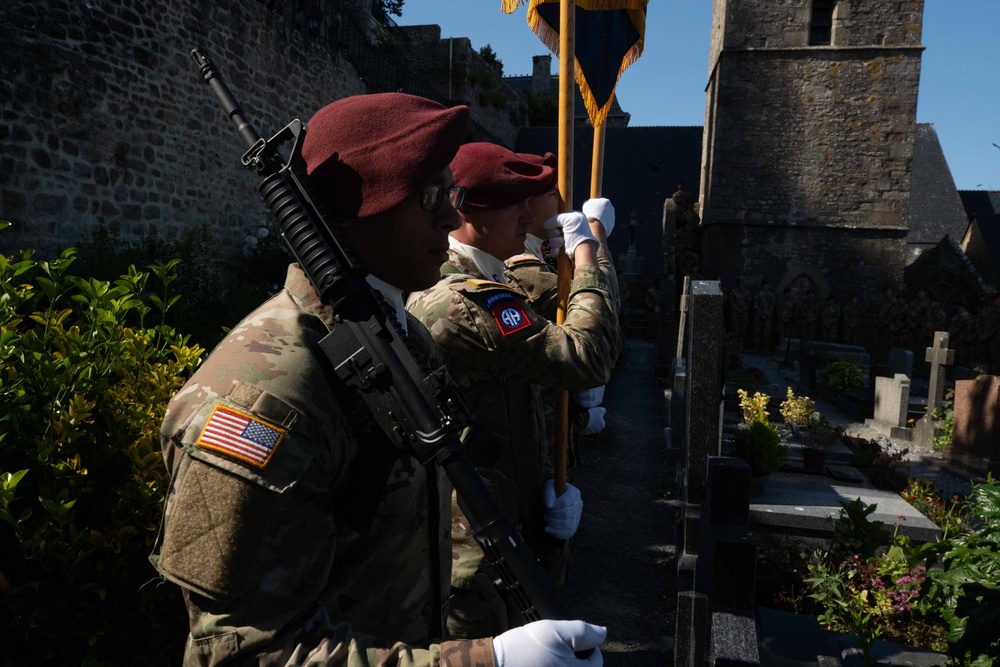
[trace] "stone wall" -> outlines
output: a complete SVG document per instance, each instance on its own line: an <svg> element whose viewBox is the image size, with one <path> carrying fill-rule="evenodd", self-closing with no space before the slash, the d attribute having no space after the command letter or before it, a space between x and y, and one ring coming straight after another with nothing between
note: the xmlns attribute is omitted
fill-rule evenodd
<svg viewBox="0 0 1000 667"><path fill-rule="evenodd" d="M400 27L406 36L405 55L407 65L429 83L451 100L468 105L474 118L493 137L486 137L511 148L515 145L519 129L527 123L527 103L524 97L519 95L505 84L497 67L485 61L467 37L441 39L439 26L434 25Z"/></svg>
<svg viewBox="0 0 1000 667"><path fill-rule="evenodd" d="M910 167L913 154L920 53L875 47L846 51L831 49L762 50L726 52L717 70L718 87L725 92L716 103L715 147L708 201L702 217L707 222L740 220L750 222L816 223L855 227L900 228L906 225L909 201Z"/></svg>
<svg viewBox="0 0 1000 667"><path fill-rule="evenodd" d="M720 277L725 291L731 289L737 277L742 277L752 292L764 278L769 281L778 296L786 286L803 293L807 287L812 288L822 303L831 295L843 302L855 292L863 302L873 302L879 298L885 285L890 283L897 292L901 287L905 250L905 231L864 230L780 225L717 225L702 227L702 266L713 267L707 275Z"/></svg>
<svg viewBox="0 0 1000 667"><path fill-rule="evenodd" d="M238 165L245 147L188 55L192 47L202 47L216 63L249 120L260 134L270 136L294 118L308 119L316 109L336 98L364 91L352 67L331 58L328 51L284 25L281 15L252 0L70 2L66 0L31 1L7 0L0 8L0 217L15 224L0 237L0 247L5 253L26 246L55 250L85 240L99 220L117 226L125 240L139 239L154 228L161 237L176 238L184 229L207 224L228 248L239 248L248 231L263 225L266 214L255 192L256 179Z"/></svg>
<svg viewBox="0 0 1000 667"><path fill-rule="evenodd" d="M714 8L717 13L724 4L725 21L718 24L719 40L724 40L726 49L807 47L812 11L812 0L715 0ZM884 44L918 46L921 40L924 0L838 0L833 14L832 44L839 47L880 45Z"/></svg>
<svg viewBox="0 0 1000 667"><path fill-rule="evenodd" d="M838 298L886 283L900 286L904 264L921 52L922 1L839 0L834 17L832 46L808 46L811 3L807 0L715 0L702 169L703 272L728 281L742 275L752 284L759 275L777 286L799 273L792 267L808 267L835 286Z"/></svg>

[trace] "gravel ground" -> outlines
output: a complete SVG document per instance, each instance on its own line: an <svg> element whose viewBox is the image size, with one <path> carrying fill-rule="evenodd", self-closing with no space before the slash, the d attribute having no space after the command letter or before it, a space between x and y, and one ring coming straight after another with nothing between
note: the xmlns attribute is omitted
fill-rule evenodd
<svg viewBox="0 0 1000 667"><path fill-rule="evenodd" d="M608 638L602 649L605 666L656 666L672 664L671 652L675 598L675 525L677 510L673 489L677 466L676 454L663 445L662 402L662 383L653 376L654 355L652 342L629 338L626 353L605 391L606 428L599 439L586 441L572 482L582 490L584 513L578 533L571 541L571 552L563 595L574 616L608 627Z"/></svg>

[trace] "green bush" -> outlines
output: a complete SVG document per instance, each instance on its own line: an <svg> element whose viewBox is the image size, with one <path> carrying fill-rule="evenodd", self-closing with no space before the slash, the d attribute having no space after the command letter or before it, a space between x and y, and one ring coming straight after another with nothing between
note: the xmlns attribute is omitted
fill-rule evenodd
<svg viewBox="0 0 1000 667"><path fill-rule="evenodd" d="M945 400L943 409L936 407L932 413L932 418L940 430L940 434L932 436L931 440L932 448L936 451L940 452L947 446L952 444L954 425L954 389L948 389L945 395Z"/></svg>
<svg viewBox="0 0 1000 667"><path fill-rule="evenodd" d="M210 350L220 341L227 329L281 288L291 258L281 237L268 227L261 227L245 235L241 257L225 256L219 241L207 225L192 229L171 240L164 239L153 229L138 241L125 240L116 226L101 223L92 229L88 238L79 240L75 264L77 274L113 282L131 266L147 266L164 263L175 258L182 260L174 268L173 292L185 297L171 308L171 321L174 327L190 335L191 340Z"/></svg>
<svg viewBox="0 0 1000 667"><path fill-rule="evenodd" d="M172 586L157 586L157 575L147 559L158 529L167 478L159 447L159 428L167 402L199 363L203 350L164 323L166 314L179 300L169 292L176 262L149 267L161 284L146 286L151 274L130 269L113 283L69 274L76 252L70 248L51 261L36 261L29 250L16 257L0 256L0 545L0 627L4 628L3 656L15 664L176 665L186 632L186 615L178 591Z"/></svg>
<svg viewBox="0 0 1000 667"><path fill-rule="evenodd" d="M765 476L781 467L788 454L788 446L782 443L780 436L775 425L765 420L754 420L748 424L742 425L735 435L733 443L736 454L747 462L751 469L751 475L756 477Z"/></svg>
<svg viewBox="0 0 1000 667"><path fill-rule="evenodd" d="M917 557L926 557L930 584L927 591L927 605L941 613L948 625L949 653L958 664L985 667L1000 665L1000 635L996 632L1000 624L1000 487L991 476L986 483L973 487L969 509L969 521L975 529L918 548Z"/></svg>
<svg viewBox="0 0 1000 667"><path fill-rule="evenodd" d="M828 363L824 367L824 372L827 378L827 382L829 386L835 393L840 394L850 390L859 389L864 386L864 377L860 367L852 362L846 361L833 361Z"/></svg>

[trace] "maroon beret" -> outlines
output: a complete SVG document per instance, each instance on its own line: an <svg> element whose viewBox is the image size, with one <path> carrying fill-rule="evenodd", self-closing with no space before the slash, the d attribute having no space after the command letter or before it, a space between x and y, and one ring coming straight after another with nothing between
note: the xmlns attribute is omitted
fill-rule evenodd
<svg viewBox="0 0 1000 667"><path fill-rule="evenodd" d="M449 108L425 98L401 93L380 93L347 97L323 107L309 121L302 151L308 172L334 215L346 219L362 218L383 212L402 202L432 180L448 166L464 138L469 123L469 109L465 105Z"/></svg>
<svg viewBox="0 0 1000 667"><path fill-rule="evenodd" d="M550 152L547 152L541 156L536 154L528 153L515 153L520 158L531 163L549 167L552 171L550 182L546 186L542 188L542 192L549 191L556 187L557 179L557 167L558 165L556 155Z"/></svg>
<svg viewBox="0 0 1000 667"><path fill-rule="evenodd" d="M450 165L457 185L466 187L465 205L480 208L505 208L526 200L530 197L550 189L553 181L553 169L543 164L527 161L508 149L492 143L478 142L462 145Z"/></svg>

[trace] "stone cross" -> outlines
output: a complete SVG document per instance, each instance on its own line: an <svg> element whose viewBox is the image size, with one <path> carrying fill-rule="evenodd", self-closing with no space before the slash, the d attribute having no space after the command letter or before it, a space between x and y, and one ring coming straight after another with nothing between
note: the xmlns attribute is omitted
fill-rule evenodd
<svg viewBox="0 0 1000 667"><path fill-rule="evenodd" d="M948 349L949 337L949 331L936 331L934 335L934 346L926 348L926 361L931 362L931 367L928 394L928 414L943 405L945 377L944 365L950 365L954 362L955 350Z"/></svg>
<svg viewBox="0 0 1000 667"><path fill-rule="evenodd" d="M933 438L939 435L941 431L932 416L935 410L943 404L944 387L945 375L943 366L953 364L955 351L948 348L949 333L945 331L936 331L934 335L934 346L926 348L926 361L931 362L931 369L928 393L927 413L915 423L914 436L914 443L921 447L930 448L933 442Z"/></svg>

